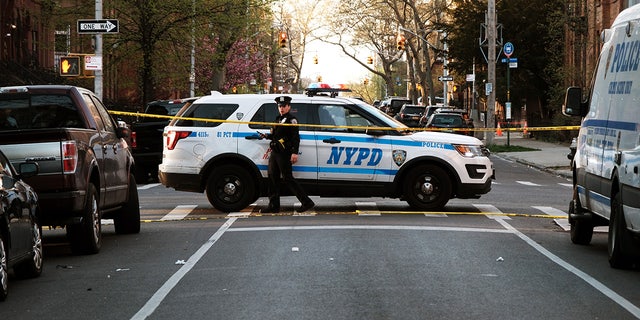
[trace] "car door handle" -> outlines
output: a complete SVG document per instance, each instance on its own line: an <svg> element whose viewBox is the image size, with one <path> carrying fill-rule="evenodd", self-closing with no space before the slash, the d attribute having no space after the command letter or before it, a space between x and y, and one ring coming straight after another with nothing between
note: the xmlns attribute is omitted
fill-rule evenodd
<svg viewBox="0 0 640 320"><path fill-rule="evenodd" d="M334 144L341 143L341 141L333 137L329 139L323 139L322 141L325 143Z"/></svg>

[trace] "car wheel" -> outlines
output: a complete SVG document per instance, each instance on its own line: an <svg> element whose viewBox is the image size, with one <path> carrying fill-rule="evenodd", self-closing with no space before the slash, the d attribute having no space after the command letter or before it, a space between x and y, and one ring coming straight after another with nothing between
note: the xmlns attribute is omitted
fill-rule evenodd
<svg viewBox="0 0 640 320"><path fill-rule="evenodd" d="M132 234L140 232L140 213L139 200L136 181L133 175L130 175L129 179L128 194L128 200L118 212L114 216L114 224L115 232L119 234Z"/></svg>
<svg viewBox="0 0 640 320"><path fill-rule="evenodd" d="M626 226L620 193L617 193L611 203L611 213L609 222L608 243L608 255L610 266L614 268L629 268L633 262L632 257L629 253L633 240Z"/></svg>
<svg viewBox="0 0 640 320"><path fill-rule="evenodd" d="M429 211L442 210L451 197L452 189L451 180L445 171L436 165L420 165L409 172L405 181L404 195L408 204L417 209Z"/></svg>
<svg viewBox="0 0 640 320"><path fill-rule="evenodd" d="M16 265L13 269L17 277L22 279L38 277L41 274L43 265L43 248L41 234L41 227L37 223L33 222L32 225L32 237L31 241L32 245L31 259L28 259Z"/></svg>
<svg viewBox="0 0 640 320"><path fill-rule="evenodd" d="M215 208L224 212L229 212L238 211L247 207L251 202L255 200L256 190L255 184L251 177L244 168L234 165L223 165L213 170L207 182L206 191L207 197L209 201Z"/></svg>
<svg viewBox="0 0 640 320"><path fill-rule="evenodd" d="M5 301L8 294L8 265L6 252L3 239L0 233L0 301Z"/></svg>
<svg viewBox="0 0 640 320"><path fill-rule="evenodd" d="M594 226L592 221L589 219L569 219L570 225L570 236L572 243L580 245L589 245L592 239ZM570 202L568 215L570 216L573 214L579 214L582 209L579 198L576 198Z"/></svg>
<svg viewBox="0 0 640 320"><path fill-rule="evenodd" d="M98 194L94 185L90 183L87 192L86 201L81 223L67 226L67 235L70 241L71 249L74 254L94 254L99 252L102 243L101 224L101 218L100 209L98 205Z"/></svg>

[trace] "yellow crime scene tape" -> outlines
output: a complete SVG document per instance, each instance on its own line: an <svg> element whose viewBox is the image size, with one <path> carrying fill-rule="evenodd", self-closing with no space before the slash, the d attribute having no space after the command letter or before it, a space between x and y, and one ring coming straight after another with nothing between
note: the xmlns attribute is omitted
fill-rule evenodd
<svg viewBox="0 0 640 320"><path fill-rule="evenodd" d="M286 126L295 126L321 128L342 129L360 129L379 130L402 131L467 131L488 132L501 130L502 131L516 132L533 131L552 131L579 130L581 126L558 126L536 127L502 128L401 128L379 127L353 126L324 125L314 124L294 124L286 123L264 122L257 122L234 120L226 120L204 118L182 117L162 115L149 114L133 112L115 111L108 112L115 115L152 118L172 120L175 119L217 123L229 123L253 125L260 125L271 126L275 125Z"/></svg>
<svg viewBox="0 0 640 320"><path fill-rule="evenodd" d="M296 124L268 122L256 122L233 120L226 120L202 118L182 117L119 111L108 111L114 115L155 118L171 120L175 119L219 123L249 124L271 126L275 125L288 126L295 126L340 129L365 129L382 130L405 131L450 131L453 129L439 128L400 128L378 127L350 126L325 125L309 124ZM477 212L446 212L442 211L438 212L420 211L375 211L376 214L393 214L448 215L482 215L516 217L540 218L551 219L566 219L566 216L557 216L541 214L503 213ZM484 132L501 130L504 131L550 131L573 130L579 130L581 126L554 126L552 127L531 127L509 128L453 128L454 131L480 131ZM355 215L373 213L367 211L357 210L353 212L334 212L316 213L322 215ZM225 219L227 215L223 215L215 217L182 218L181 221L196 220ZM251 216L286 216L294 214L292 213L264 214L260 213L247 213ZM160 220L149 219L140 221L144 223L162 222L173 221L171 220Z"/></svg>

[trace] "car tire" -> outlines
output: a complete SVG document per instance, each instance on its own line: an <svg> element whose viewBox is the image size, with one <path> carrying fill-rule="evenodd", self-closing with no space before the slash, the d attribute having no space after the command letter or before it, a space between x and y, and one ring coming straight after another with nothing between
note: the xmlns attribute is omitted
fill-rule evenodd
<svg viewBox="0 0 640 320"><path fill-rule="evenodd" d="M134 234L140 232L140 215L139 198L137 188L136 180L133 174L130 174L129 181L127 202L123 206L123 207L116 212L114 216L114 224L115 232L119 234Z"/></svg>
<svg viewBox="0 0 640 320"><path fill-rule="evenodd" d="M452 186L450 178L446 172L441 168L435 165L429 164L417 166L409 172L405 181L404 194L405 199L411 207L419 210L430 211L442 210L451 197L452 191Z"/></svg>
<svg viewBox="0 0 640 320"><path fill-rule="evenodd" d="M32 247L31 258L24 261L14 266L13 269L16 276L21 279L33 278L38 277L42 273L43 263L43 253L42 234L41 227L34 221L31 228L32 236L31 243Z"/></svg>
<svg viewBox="0 0 640 320"><path fill-rule="evenodd" d="M612 268L628 268L632 266L633 261L633 257L630 253L630 249L634 241L630 233L627 229L623 210L622 201L620 193L618 193L612 198L611 207L611 213L609 222L608 243L608 257L609 263Z"/></svg>
<svg viewBox="0 0 640 320"><path fill-rule="evenodd" d="M0 301L5 301L7 297L8 293L8 261L7 252L5 248L2 234L0 232Z"/></svg>
<svg viewBox="0 0 640 320"><path fill-rule="evenodd" d="M69 225L67 227L67 236L70 242L72 253L78 255L91 254L95 254L99 252L102 244L101 223L101 214L99 206L99 200L96 188L92 183L90 183L87 192L85 205L81 223Z"/></svg>
<svg viewBox="0 0 640 320"><path fill-rule="evenodd" d="M239 211L245 208L256 199L256 185L250 174L242 167L235 165L222 165L213 170L208 179L206 187L206 194L208 199L212 206L221 211L226 212L230 212Z"/></svg>
<svg viewBox="0 0 640 320"><path fill-rule="evenodd" d="M593 222L589 219L569 219L570 225L570 236L572 243L580 245L589 245L592 239L594 227ZM579 214L582 209L579 198L576 198L570 202L568 215Z"/></svg>

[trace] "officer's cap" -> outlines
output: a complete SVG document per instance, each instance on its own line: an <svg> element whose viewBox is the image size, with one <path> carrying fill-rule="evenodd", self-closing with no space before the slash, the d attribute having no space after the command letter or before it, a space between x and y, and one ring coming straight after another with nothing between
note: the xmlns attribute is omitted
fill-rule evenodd
<svg viewBox="0 0 640 320"><path fill-rule="evenodd" d="M278 96L280 97L276 97L275 100L278 104L290 104L290 103L292 100L293 99L289 96Z"/></svg>

